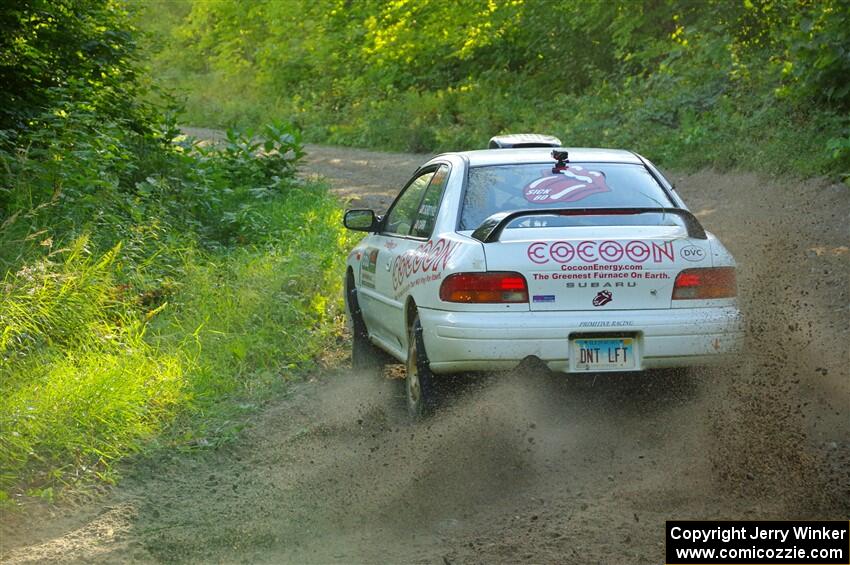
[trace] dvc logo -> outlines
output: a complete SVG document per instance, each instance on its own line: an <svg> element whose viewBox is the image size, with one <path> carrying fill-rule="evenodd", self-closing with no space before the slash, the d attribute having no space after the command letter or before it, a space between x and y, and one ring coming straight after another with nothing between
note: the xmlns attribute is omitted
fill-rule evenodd
<svg viewBox="0 0 850 565"><path fill-rule="evenodd" d="M688 261L695 262L702 261L706 256L705 251L701 248L694 245L688 245L680 250L680 256L684 259Z"/></svg>

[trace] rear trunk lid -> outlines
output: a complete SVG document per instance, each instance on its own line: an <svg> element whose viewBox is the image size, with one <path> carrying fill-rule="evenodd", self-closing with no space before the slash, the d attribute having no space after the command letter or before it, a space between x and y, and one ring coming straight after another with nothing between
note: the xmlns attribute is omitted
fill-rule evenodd
<svg viewBox="0 0 850 565"><path fill-rule="evenodd" d="M508 228L502 232L499 241L484 243L487 271L515 271L524 275L528 283L530 308L534 311L557 311L653 309L671 308L673 286L678 273L687 268L712 266L708 240L689 237L686 228L678 226L663 225L659 226L588 226Z"/></svg>

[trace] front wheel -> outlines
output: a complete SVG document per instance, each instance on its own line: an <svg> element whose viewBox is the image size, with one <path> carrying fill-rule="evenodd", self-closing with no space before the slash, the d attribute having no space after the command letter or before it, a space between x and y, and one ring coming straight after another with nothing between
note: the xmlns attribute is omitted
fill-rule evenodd
<svg viewBox="0 0 850 565"><path fill-rule="evenodd" d="M437 394L434 376L430 369L427 354L425 350L422 326L417 315L411 324L408 339L408 353L407 357L405 385L408 415L414 420L430 415L435 410L437 403Z"/></svg>

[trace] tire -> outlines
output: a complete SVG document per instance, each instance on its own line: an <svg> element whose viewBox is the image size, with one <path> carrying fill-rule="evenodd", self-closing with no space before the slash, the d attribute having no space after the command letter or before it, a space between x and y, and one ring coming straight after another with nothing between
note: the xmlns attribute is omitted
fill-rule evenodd
<svg viewBox="0 0 850 565"><path fill-rule="evenodd" d="M431 415L437 407L438 394L434 376L430 369L427 355L424 344L423 331L417 314L411 323L408 344L408 353L406 367L406 373L404 381L407 410L411 419L418 420Z"/></svg>
<svg viewBox="0 0 850 565"><path fill-rule="evenodd" d="M351 352L352 368L373 371L380 371L386 362L386 355L370 341L367 328L361 312L357 298L357 291L350 274L347 286L347 295L352 334L352 348Z"/></svg>

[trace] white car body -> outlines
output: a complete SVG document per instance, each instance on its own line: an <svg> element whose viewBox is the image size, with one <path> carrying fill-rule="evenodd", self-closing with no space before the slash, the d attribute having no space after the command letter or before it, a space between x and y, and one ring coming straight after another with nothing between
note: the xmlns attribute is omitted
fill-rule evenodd
<svg viewBox="0 0 850 565"><path fill-rule="evenodd" d="M443 189L437 204L421 202L415 226L434 222L430 235L397 235L379 225L354 248L347 259L347 285L353 284L370 342L402 362L406 361L412 316L418 313L431 372L438 374L468 371L511 369L530 356L541 359L551 370L565 372L636 371L654 368L705 365L739 350L744 333L736 298L672 299L674 282L684 269L734 267L734 259L719 240L696 223L693 234L684 222L642 225L632 223L600 225L535 226L532 219L522 227L505 227L494 241L483 242L479 233L459 223L471 170L484 167L532 164L543 168L555 165L551 149L497 149L436 155L416 172L412 180L438 166ZM448 302L440 298L440 285L455 273L519 272L527 283L527 302L495 303ZM593 169L609 165L642 167L670 199L662 207L688 210L685 204L652 163L629 151L568 148L568 166L557 173L592 181ZM554 203L571 187L544 195ZM534 198L534 181L525 187L525 199ZM550 178L544 174L537 183ZM572 208L582 201L569 202Z"/></svg>

